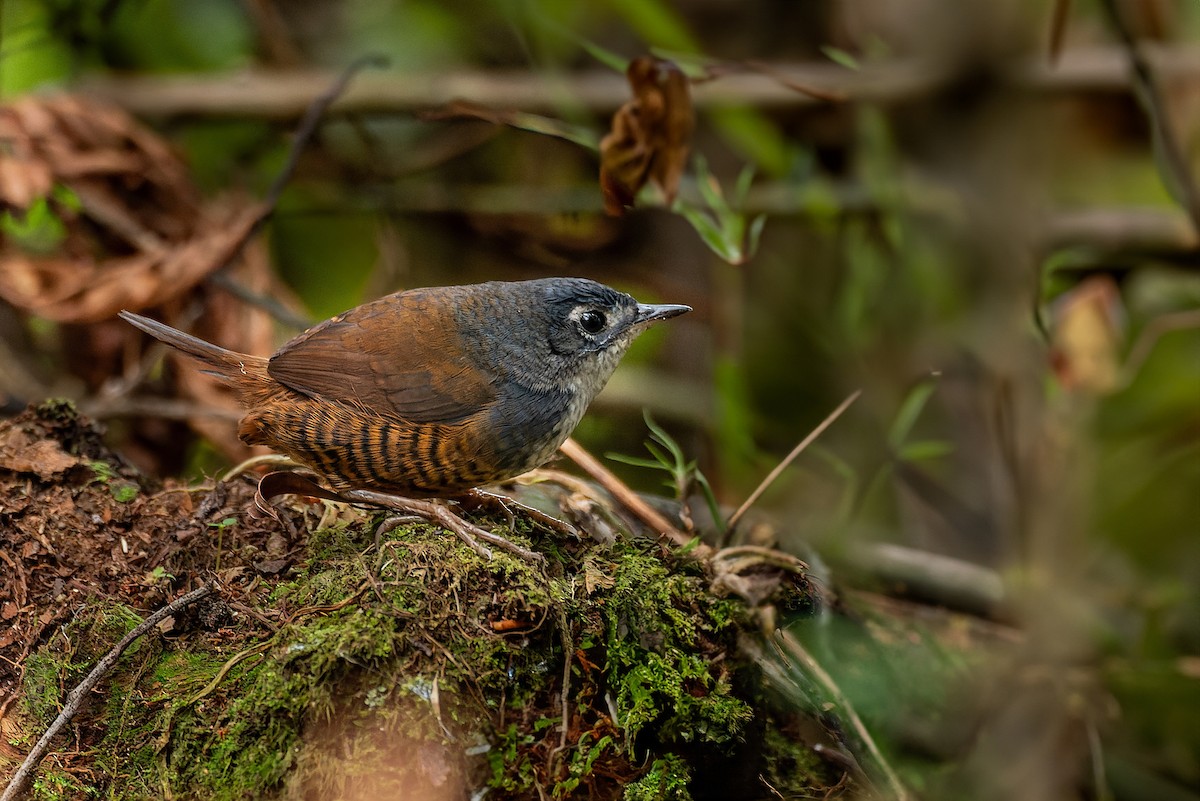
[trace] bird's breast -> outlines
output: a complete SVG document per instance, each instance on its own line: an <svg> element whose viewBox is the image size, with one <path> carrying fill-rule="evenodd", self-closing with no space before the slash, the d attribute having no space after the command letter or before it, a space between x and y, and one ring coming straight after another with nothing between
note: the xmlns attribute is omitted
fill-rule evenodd
<svg viewBox="0 0 1200 801"><path fill-rule="evenodd" d="M557 449L576 427L585 412L588 400L579 393L569 390L540 391L509 383L488 415L497 462L506 473L514 476L544 464L552 458Z"/></svg>

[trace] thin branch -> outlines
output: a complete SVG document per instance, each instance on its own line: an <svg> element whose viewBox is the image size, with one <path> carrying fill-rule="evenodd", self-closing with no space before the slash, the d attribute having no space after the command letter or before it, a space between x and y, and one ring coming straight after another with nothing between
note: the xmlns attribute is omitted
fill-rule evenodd
<svg viewBox="0 0 1200 801"><path fill-rule="evenodd" d="M109 399L103 398L88 399L80 402L80 407L83 412L94 419L101 420L117 418L143 417L172 420L189 420L199 418L212 418L236 422L243 417L243 412L236 410L215 406L165 398L136 397L130 397Z"/></svg>
<svg viewBox="0 0 1200 801"><path fill-rule="evenodd" d="M1063 41L1070 12L1071 0L1056 0L1052 14L1048 54L1048 60L1050 64L1056 64L1061 54Z"/></svg>
<svg viewBox="0 0 1200 801"><path fill-rule="evenodd" d="M995 621L1006 621L1012 617L1012 600L999 573L986 567L932 552L886 543L871 543L851 547L845 555L851 567L866 572L882 583L886 594L903 598L914 598L953 610Z"/></svg>
<svg viewBox="0 0 1200 801"><path fill-rule="evenodd" d="M1101 5L1127 53L1135 93L1143 103L1162 156L1160 168L1165 174L1163 178L1179 195L1178 200L1188 213L1197 232L1200 233L1200 190L1192 177L1187 157L1168 119L1166 102L1148 58L1125 20L1116 0L1102 0Z"/></svg>
<svg viewBox="0 0 1200 801"><path fill-rule="evenodd" d="M1164 314L1151 320L1143 329L1131 348L1122 369L1124 386L1132 383L1153 351L1156 344L1163 335L1175 331L1200 328L1200 309L1191 309L1182 311Z"/></svg>
<svg viewBox="0 0 1200 801"><path fill-rule="evenodd" d="M269 295L257 292L239 283L224 272L213 272L208 279L209 283L226 291L246 304L262 309L277 321L285 325L302 331L312 326L314 321L289 309L277 299Z"/></svg>
<svg viewBox="0 0 1200 801"><path fill-rule="evenodd" d="M759 498L789 465L827 428L843 414L848 407L856 401L861 394L861 390L857 390L849 396L802 440L763 480L750 495L730 517L726 526L727 535L733 531L744 514Z"/></svg>
<svg viewBox="0 0 1200 801"><path fill-rule="evenodd" d="M648 504L636 493L573 439L569 438L560 447L560 451L574 462L635 515L661 536L666 536L678 545L688 545L693 539L679 530Z"/></svg>
<svg viewBox="0 0 1200 801"><path fill-rule="evenodd" d="M264 200L270 210L276 206L284 188L290 181L294 173L303 150L315 133L318 125L332 104L344 94L350 82L357 73L368 67L382 68L387 66L387 59L379 55L368 55L357 60L347 67L333 84L314 99L305 111L298 128L285 165L269 187Z"/></svg>
<svg viewBox="0 0 1200 801"><path fill-rule="evenodd" d="M293 177L303 152L314 135L319 124L331 105L345 92L352 78L365 67L386 65L386 60L378 56L367 56L356 61L346 68L330 86L309 103L300 122L283 167L273 180L257 210L257 216L246 228L244 236L230 252L225 260L213 271L208 280L247 302L262 308L282 323L295 327L308 328L308 321L296 316L276 302L242 287L223 275L224 270L239 259L246 245L260 230L274 212L284 189Z"/></svg>
<svg viewBox="0 0 1200 801"><path fill-rule="evenodd" d="M63 709L31 750L1 796L0 801L16 801L22 794L34 771L49 749L52 740L77 714L84 701L98 683L116 664L123 653L131 644L165 619L210 594L213 589L212 585L205 585L179 598L152 614L123 637L96 665L88 674L68 695Z"/></svg>

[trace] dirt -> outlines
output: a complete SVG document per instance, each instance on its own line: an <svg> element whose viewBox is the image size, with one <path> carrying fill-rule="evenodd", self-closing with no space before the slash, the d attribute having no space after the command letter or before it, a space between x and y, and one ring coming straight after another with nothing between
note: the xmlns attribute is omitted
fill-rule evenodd
<svg viewBox="0 0 1200 801"><path fill-rule="evenodd" d="M25 658L58 627L71 620L83 603L117 603L146 613L160 607L177 594L200 585L215 562L227 573L239 571L254 575L272 550L279 551L279 526L272 521L255 521L242 514L253 494L253 484L231 484L214 493L211 487L188 487L170 479L164 483L141 473L105 445L101 428L81 418L69 403L48 401L0 424L0 613L0 710L7 708L15 696ZM221 559L217 562L215 528L232 517L240 522L221 542ZM278 573L288 554L280 551L266 567Z"/></svg>

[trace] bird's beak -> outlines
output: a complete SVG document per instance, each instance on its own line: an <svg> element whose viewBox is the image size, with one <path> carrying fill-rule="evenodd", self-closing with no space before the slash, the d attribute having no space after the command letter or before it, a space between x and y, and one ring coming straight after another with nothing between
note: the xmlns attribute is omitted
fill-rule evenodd
<svg viewBox="0 0 1200 801"><path fill-rule="evenodd" d="M670 318L692 311L691 306L672 304L639 304L633 325L640 325Z"/></svg>

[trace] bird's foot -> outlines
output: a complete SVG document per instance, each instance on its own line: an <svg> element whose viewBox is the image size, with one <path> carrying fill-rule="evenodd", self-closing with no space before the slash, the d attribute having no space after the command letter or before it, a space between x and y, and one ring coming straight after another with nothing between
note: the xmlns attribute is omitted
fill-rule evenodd
<svg viewBox="0 0 1200 801"><path fill-rule="evenodd" d="M260 481L255 500L257 508L270 515L279 517L269 503L272 498L285 494L296 494L351 503L364 503L419 517L453 532L478 554L487 559L493 558L491 551L479 541L482 540L532 563L545 563L545 557L471 523L455 513L444 503L434 500L414 499L371 490L347 490L338 492L322 487L306 476L296 473L281 471L266 475ZM538 520L553 519L535 510L530 510ZM385 530L382 525L376 534L377 539ZM497 500L508 501L495 496Z"/></svg>
<svg viewBox="0 0 1200 801"><path fill-rule="evenodd" d="M539 564L546 562L543 555L516 544L497 534L487 531L456 514L444 504L437 501L414 499L368 490L350 490L339 493L341 499L351 502L372 504L397 511L416 515L451 531L478 554L487 559L492 558L492 553L480 540L513 554L526 561Z"/></svg>
<svg viewBox="0 0 1200 801"><path fill-rule="evenodd" d="M508 517L511 524L515 525L514 509L535 523L560 534L576 539L580 539L580 533L573 525L506 495L482 489L471 489L460 500L464 506L502 511Z"/></svg>

